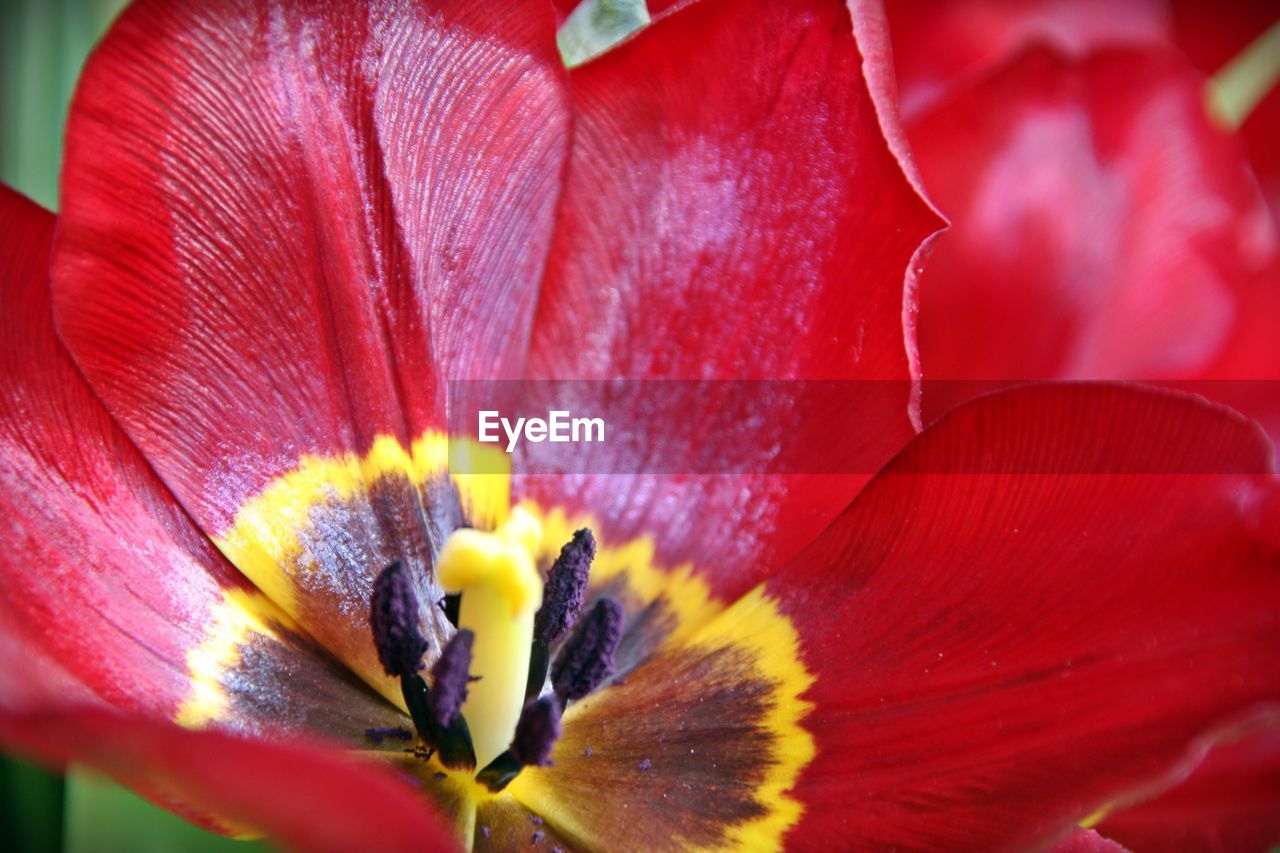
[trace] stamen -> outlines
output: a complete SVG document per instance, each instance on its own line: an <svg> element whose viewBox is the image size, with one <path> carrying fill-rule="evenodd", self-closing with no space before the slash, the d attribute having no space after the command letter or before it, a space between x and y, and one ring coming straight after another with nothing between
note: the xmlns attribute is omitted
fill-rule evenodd
<svg viewBox="0 0 1280 853"><path fill-rule="evenodd" d="M573 623L582 607L590 569L596 550L595 538L589 529L584 528L575 532L572 539L564 545L549 572L543 593L543 603L535 618L534 639L549 646L561 638Z"/></svg>
<svg viewBox="0 0 1280 853"><path fill-rule="evenodd" d="M478 773L475 779L495 793L504 790L520 773L525 766L545 766L550 764L550 756L561 732L561 706L553 696L527 702L522 711L511 745Z"/></svg>
<svg viewBox="0 0 1280 853"><path fill-rule="evenodd" d="M583 528L574 533L573 538L565 544L550 570L543 591L543 604L535 616L534 638L526 687L526 699L532 699L540 694L545 683L550 660L550 646L561 638L577 618L582 608L591 565L596 551L595 538L589 529Z"/></svg>
<svg viewBox="0 0 1280 853"><path fill-rule="evenodd" d="M473 769L476 765L475 753L470 733L465 718L456 713L449 724L441 725L437 720L432 700L432 692L421 675L415 674L401 678L402 694L416 729L426 746L437 751L441 762L447 767L455 769Z"/></svg>
<svg viewBox="0 0 1280 853"><path fill-rule="evenodd" d="M387 674L396 677L404 677L415 673L423 667L422 658L429 644L419 630L419 605L410 579L397 560L388 566L375 579L371 600L370 622L379 659Z"/></svg>
<svg viewBox="0 0 1280 853"><path fill-rule="evenodd" d="M463 629L459 631L449 642L432 668L433 683L430 691L429 702L435 720L443 728L448 728L459 712L467 695L467 687L474 637L472 631Z"/></svg>
<svg viewBox="0 0 1280 853"><path fill-rule="evenodd" d="M415 727L426 746L439 750L442 762L451 767L475 767L475 756L466 723L458 715L454 706L449 722L440 723L438 708L448 709L452 701L447 689L444 696L436 697L419 673L427 644L418 627L419 603L409 578L397 560L382 571L375 581L371 598L371 625L380 662L387 674L400 679L402 695ZM469 652L465 642L460 648ZM466 663L462 666L465 681ZM455 662L460 652L454 652Z"/></svg>
<svg viewBox="0 0 1280 853"><path fill-rule="evenodd" d="M614 656L622 635L624 615L622 606L614 599L606 597L600 599L586 616L582 618L558 655L552 670L552 685L561 702L565 703L585 697L615 672Z"/></svg>
<svg viewBox="0 0 1280 853"><path fill-rule="evenodd" d="M546 697L527 704L521 714L510 749L513 757L523 766L545 766L549 764L554 745L561 733L561 712L559 704L553 697Z"/></svg>

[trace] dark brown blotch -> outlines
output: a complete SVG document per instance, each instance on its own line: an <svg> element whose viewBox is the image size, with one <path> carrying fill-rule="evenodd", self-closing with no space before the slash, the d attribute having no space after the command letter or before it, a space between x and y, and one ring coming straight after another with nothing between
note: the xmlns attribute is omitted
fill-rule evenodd
<svg viewBox="0 0 1280 853"><path fill-rule="evenodd" d="M553 756L554 764L539 781L557 800L557 807L571 811L591 835L583 844L601 844L612 849L662 850L721 843L726 828L764 815L755 793L769 772L774 736L764 725L773 702L773 685L759 676L748 653L734 648L695 648L664 651L633 671L625 685L611 686L583 700L565 724L564 733Z"/></svg>
<svg viewBox="0 0 1280 853"><path fill-rule="evenodd" d="M366 729L409 727L408 719L338 661L309 641L274 625L283 643L255 633L240 646L239 662L227 670L221 682L232 711L232 726L253 735L316 734L354 744L360 749L378 748L366 736ZM384 741L379 748L403 750L404 743Z"/></svg>
<svg viewBox="0 0 1280 853"><path fill-rule="evenodd" d="M404 474L391 474L370 485L366 493L353 500L329 498L311 509L307 526L297 533L303 552L297 564L299 621L312 633L342 647L330 649L344 660L361 660L373 658L367 616L369 599L377 573L396 560L400 562L421 605L420 630L428 642L426 664L433 662L455 629L435 604L444 594L434 579L434 560L445 540L463 519L456 490L448 479L432 480L420 489Z"/></svg>

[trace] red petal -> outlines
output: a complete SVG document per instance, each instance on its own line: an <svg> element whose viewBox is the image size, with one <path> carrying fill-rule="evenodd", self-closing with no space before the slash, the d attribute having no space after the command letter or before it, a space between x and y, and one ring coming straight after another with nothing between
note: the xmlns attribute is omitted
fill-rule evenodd
<svg viewBox="0 0 1280 853"><path fill-rule="evenodd" d="M955 224L939 241L921 279L921 354L926 374L935 379L1095 378L1280 379L1280 339L1270 332L1280 321L1280 302L1269 296L1280 242L1237 142L1209 125L1202 108L1202 78L1174 55L1150 51L1105 53L1074 62L1042 51L1026 55L996 77L964 90L908 127L928 190ZM926 421L962 399L964 389L944 382L925 387Z"/></svg>
<svg viewBox="0 0 1280 853"><path fill-rule="evenodd" d="M4 309L0 316L0 430L7 451L0 451L0 484L0 506L7 508L16 490L8 485L35 443L27 436L30 426L15 419L17 405L26 399L25 384L14 374L26 372L57 348L49 327L46 290L49 247L55 222L54 215L0 184L0 270L4 271L0 283ZM20 591L19 580L35 573L21 558L24 549L12 543L19 528L11 522L0 529L1 574L6 594L0 597L0 678L0 708L42 704L55 699L90 702L97 698L81 681L46 650L26 639L27 613L31 603ZM30 323L23 310L31 302L35 303L36 323ZM62 376L74 390L79 384L78 377L68 371ZM38 345L26 349L33 331ZM13 446L12 439L20 437L23 443ZM55 354L66 364L65 354Z"/></svg>
<svg viewBox="0 0 1280 853"><path fill-rule="evenodd" d="M0 685L0 707L32 707L56 701L74 701L92 705L97 698L82 682L45 653L22 640L10 617L0 618L0 673L4 673L4 681Z"/></svg>
<svg viewBox="0 0 1280 853"><path fill-rule="evenodd" d="M1280 505L1280 485L1270 471L1270 449L1261 432L1233 414L1192 398L1122 387L1044 385L987 397L954 411L909 446L820 538L765 587L800 631L802 656L818 680L804 697L815 705L804 723L817 740L817 756L793 791L806 810L791 838L816 848L856 837L878 847L992 849L1044 843L1114 799L1168 779L1206 737L1266 707L1280 712L1280 579L1276 541L1256 536L1254 522Z"/></svg>
<svg viewBox="0 0 1280 853"><path fill-rule="evenodd" d="M0 708L36 707L59 702L73 702L90 705L101 701L84 683L45 650L25 640L22 624L24 618L4 599L0 597L0 672L4 676L0 683Z"/></svg>
<svg viewBox="0 0 1280 853"><path fill-rule="evenodd" d="M364 849L417 851L455 849L452 833L428 808L424 798L375 765L343 756L339 751L305 743L272 744L213 733L190 732L169 724L84 710L24 714L0 712L0 741L58 767L74 761L97 769L131 787L140 788L184 816L219 815L224 832L253 828L291 849L313 851L340 851Z"/></svg>
<svg viewBox="0 0 1280 853"><path fill-rule="evenodd" d="M4 437L0 497L0 565L6 592L8 642L43 650L108 700L127 707L164 714L176 708L188 688L183 665L186 650L200 641L200 625L220 598L222 587L237 584L238 576L201 537L90 392L54 336L47 287L47 259L54 217L6 190L0 191L4 260L4 310L0 315L0 428ZM42 670L31 668L29 676L39 678Z"/></svg>
<svg viewBox="0 0 1280 853"><path fill-rule="evenodd" d="M330 477L307 470L294 481L315 486L310 497L263 498L272 508L233 530L237 510L308 458L343 464L377 445L388 459L443 423L444 379L514 374L523 356L568 146L566 76L555 49L552 10L536 0L500 6L467 0L431 6L388 1L268 4L154 0L129 7L87 66L69 121L62 219L53 263L59 332L95 390L202 529L217 538L241 569L331 651L371 682L380 677L364 619L373 575L392 559L427 567L437 501L422 484L356 470L350 496ZM290 506L321 530L301 530L281 507ZM268 549L293 535L295 544Z"/></svg>
<svg viewBox="0 0 1280 853"><path fill-rule="evenodd" d="M937 222L906 181L887 146L864 80L848 14L839 3L797 1L763 10L744 10L725 0L706 0L659 21L623 46L574 72L573 83L578 115L570 177L539 307L529 361L531 374L570 377L692 378L747 377L908 378L902 322L902 278L909 256Z"/></svg>
<svg viewBox="0 0 1280 853"><path fill-rule="evenodd" d="M858 46L863 58L863 71L887 141L908 178L921 196L927 201L902 123L900 92L894 66L894 46L889 27L885 5L881 0L848 0ZM914 258L909 272L913 274L921 264Z"/></svg>
<svg viewBox="0 0 1280 853"><path fill-rule="evenodd" d="M880 442L886 457L910 436L911 337L904 325L904 276L913 252L938 221L907 180L887 143L863 75L848 13L840 2L782 2L759 7L709 0L672 13L572 75L578 117L568 183L535 322L529 362L530 375L571 379L617 377L637 379L820 378L901 380L900 396L865 412L860 428L843 437L849 446ZM817 489L773 478L604 478L524 484L545 506L564 502L604 517L614 539L661 530L658 547L664 560L692 558L716 571L735 571L744 585L811 536L861 484L861 478L833 479ZM765 459L787 409L783 399L776 423L761 425L756 452ZM681 459L705 453L706 447L664 447L665 470L681 470ZM614 470L643 471L646 447ZM629 419L641 435L648 427L644 411ZM736 527L748 507L755 534Z"/></svg>
<svg viewBox="0 0 1280 853"><path fill-rule="evenodd" d="M915 116L947 97L952 89L976 80L998 67L1032 43L1046 43L1076 56L1116 44L1161 42L1168 39L1170 28L1166 3L1158 0L945 0L886 0L885 6L892 29L897 77L904 114Z"/></svg>
<svg viewBox="0 0 1280 853"><path fill-rule="evenodd" d="M99 699L132 711L260 730L315 728L359 738L366 727L387 724L391 709L372 698L311 644L279 622L273 609L240 610L261 599L201 534L94 397L54 335L47 288L48 251L54 217L6 189L0 188L0 267L5 274L0 325L0 531L0 573L5 593L0 605L0 704L11 707Z"/></svg>
<svg viewBox="0 0 1280 853"><path fill-rule="evenodd" d="M244 500L308 453L364 452L378 434L408 441L442 420L443 379L513 373L519 366L550 232L568 138L564 71L555 52L553 14L544 3L445 2L443 9L379 2L249 4L191 1L137 3L125 12L88 63L68 127L62 221L54 264L59 331L94 388L206 532L224 532Z"/></svg>
<svg viewBox="0 0 1280 853"><path fill-rule="evenodd" d="M1270 850L1280 843L1280 730L1274 730L1213 749L1202 764L1184 781L1153 801L1108 815L1099 827L1100 831L1138 850Z"/></svg>

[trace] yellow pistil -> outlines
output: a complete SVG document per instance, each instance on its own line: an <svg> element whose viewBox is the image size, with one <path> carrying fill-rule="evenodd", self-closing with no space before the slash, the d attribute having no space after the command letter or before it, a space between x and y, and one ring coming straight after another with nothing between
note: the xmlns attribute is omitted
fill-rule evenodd
<svg viewBox="0 0 1280 853"><path fill-rule="evenodd" d="M535 613L541 605L542 583L533 558L541 542L541 525L534 516L518 507L493 534L467 528L455 531L445 543L436 566L438 580L446 593L461 594L458 628L471 630L475 634L471 667L472 683L461 711L470 730L478 768L482 768L508 748L523 705L529 663Z"/></svg>

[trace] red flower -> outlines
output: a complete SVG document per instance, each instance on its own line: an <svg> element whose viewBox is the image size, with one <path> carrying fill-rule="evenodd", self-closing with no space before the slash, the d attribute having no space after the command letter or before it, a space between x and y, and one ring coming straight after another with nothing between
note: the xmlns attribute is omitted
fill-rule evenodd
<svg viewBox="0 0 1280 853"><path fill-rule="evenodd" d="M921 348L929 376L996 380L1023 377L1120 377L1191 380L1190 387L1256 415L1280 436L1280 342L1273 330L1280 319L1280 240L1261 202L1278 211L1275 129L1280 118L1280 88L1274 85L1280 18L1274 3L1246 2L1220 6L1194 2L922 2L899 0L889 4L906 126L931 195L955 225L939 242L922 279ZM1280 839L1280 803L1274 791L1277 764L1264 736L1232 745L1165 799L1107 816L1100 829L1141 849L1202 845L1214 849L1262 849ZM983 383L926 383L926 420L980 389Z"/></svg>
<svg viewBox="0 0 1280 853"><path fill-rule="evenodd" d="M1270 168L1262 156L1206 113L1206 76L1242 49L1277 16L1272 3L1209 10L1205 4L1176 4L1176 15L1158 2L971 2L946 4L895 2L889 6L909 139L930 197L953 222L951 233L939 240L921 281L921 349L929 380L1004 380L1034 378L1113 378L1193 381L1197 391L1242 408L1280 435L1280 347L1272 331L1280 321L1280 236L1258 186ZM925 401L927 421L974 392L975 386L941 381ZM1280 98L1272 92L1245 124L1249 133ZM1214 27L1188 26L1194 6L1216 22ZM1203 60L1198 71L1178 48L1187 43Z"/></svg>
<svg viewBox="0 0 1280 853"><path fill-rule="evenodd" d="M440 813L467 843L568 848L1018 846L1049 843L1129 792L1167 783L1213 739L1277 710L1280 577L1269 523L1280 507L1266 439L1239 416L1186 396L1110 386L1029 387L970 403L915 438L914 294L903 278L937 219L907 177L875 8L799 0L750 9L725 0L689 4L570 76L557 64L550 8L452 3L211 4L193 1L132 6L90 61L72 111L60 222L7 193L0 196L5 308L0 348L2 739L51 760L88 762L223 830L258 829L300 848L443 844ZM447 469L445 379L515 376L894 380L903 392L862 411L834 452L906 445L873 477L766 475L474 476ZM589 617L564 638L495 644L535 618L544 573L570 540L564 578L590 562ZM554 686L520 715L526 668L510 663L544 643ZM768 460L787 401L763 408L754 453ZM577 602L570 582L545 600ZM669 447L677 463L705 448Z"/></svg>

